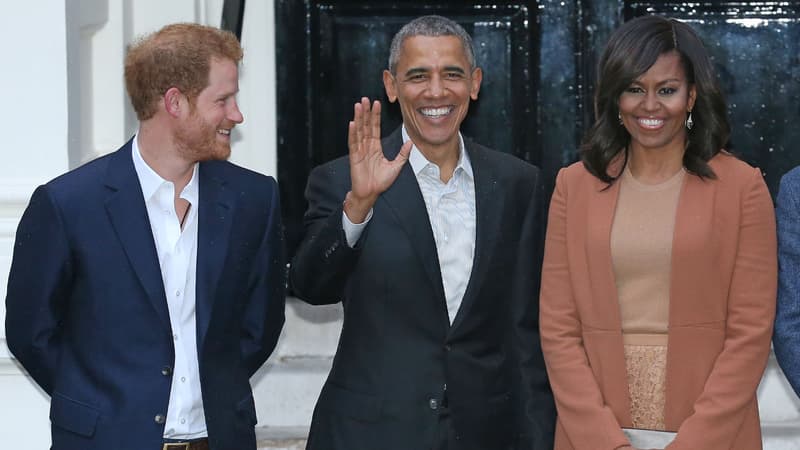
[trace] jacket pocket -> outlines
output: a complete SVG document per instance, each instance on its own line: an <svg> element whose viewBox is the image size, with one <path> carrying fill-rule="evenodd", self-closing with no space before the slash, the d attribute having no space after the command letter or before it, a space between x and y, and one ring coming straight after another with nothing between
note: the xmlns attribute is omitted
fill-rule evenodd
<svg viewBox="0 0 800 450"><path fill-rule="evenodd" d="M255 409L255 405L253 395L249 393L246 397L239 401L237 403L235 408L238 416L244 418L250 422L254 427L257 423L257 415Z"/></svg>
<svg viewBox="0 0 800 450"><path fill-rule="evenodd" d="M100 414L98 410L90 406L77 401L73 400L54 391L51 400L50 419L53 425L64 429L85 437L93 437Z"/></svg>
<svg viewBox="0 0 800 450"><path fill-rule="evenodd" d="M324 387L320 396L320 407L326 409L331 410L351 418L367 422L374 422L378 420L381 409L381 402L378 397L356 392L328 383Z"/></svg>

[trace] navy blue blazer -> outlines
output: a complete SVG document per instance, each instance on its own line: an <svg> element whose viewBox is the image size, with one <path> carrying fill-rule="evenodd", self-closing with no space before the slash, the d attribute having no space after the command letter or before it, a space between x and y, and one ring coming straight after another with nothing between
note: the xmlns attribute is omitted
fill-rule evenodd
<svg viewBox="0 0 800 450"><path fill-rule="evenodd" d="M95 160L36 189L18 227L7 293L6 331L8 347L42 389L51 396L52 450L87 450L98 449L137 450L161 448L164 424L169 398L174 356L174 347L162 277L144 200L128 143L116 152ZM284 321L285 269L278 191L275 180L224 161L200 162L199 185L196 308L198 355L202 393L211 450L255 449L255 408L249 380L272 352Z"/></svg>
<svg viewBox="0 0 800 450"><path fill-rule="evenodd" d="M773 340L776 357L784 373L797 394L800 395L800 166L790 171L782 177L776 203L776 215L778 235L779 278L776 317Z"/></svg>

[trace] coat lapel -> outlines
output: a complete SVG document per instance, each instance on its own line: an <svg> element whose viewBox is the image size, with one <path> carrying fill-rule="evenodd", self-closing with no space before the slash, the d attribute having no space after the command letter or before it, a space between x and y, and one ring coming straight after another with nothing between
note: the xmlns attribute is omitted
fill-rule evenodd
<svg viewBox="0 0 800 450"><path fill-rule="evenodd" d="M492 170L492 166L485 160L486 154L465 138L465 148L470 158L474 179L476 211L475 249L470 277L461 304L454 320L451 331L458 327L464 320L475 301L482 285L489 265L493 258L496 238L500 236L501 212L505 206L506 196L499 193L498 175Z"/></svg>
<svg viewBox="0 0 800 450"><path fill-rule="evenodd" d="M136 275L147 294L148 298L165 327L171 329L164 286L155 244L140 184L132 161L132 140L111 156L105 183L110 190L105 206L113 227Z"/></svg>
<svg viewBox="0 0 800 450"><path fill-rule="evenodd" d="M617 292L612 262L611 247L611 233L620 187L620 181L615 182L610 186L596 178L592 177L592 193L588 200L586 218L586 241L588 273L590 286L594 293L593 312L590 316L598 322L589 325L603 329L620 331L622 326ZM616 169L622 161L617 158L616 163L612 163L612 169Z"/></svg>
<svg viewBox="0 0 800 450"><path fill-rule="evenodd" d="M389 189L382 194L379 200L386 204L408 236L411 245L418 257L444 312L443 319L449 328L449 322L437 251L430 221L420 189L411 165L407 162L402 169L398 177ZM384 154L389 159L395 158L402 144L402 136L399 128L383 142Z"/></svg>
<svg viewBox="0 0 800 450"><path fill-rule="evenodd" d="M208 327L220 277L225 264L228 248L235 202L231 192L226 187L226 182L218 176L213 169L213 163L201 163L199 170L198 240L197 245L196 289L196 320L198 349L202 347Z"/></svg>

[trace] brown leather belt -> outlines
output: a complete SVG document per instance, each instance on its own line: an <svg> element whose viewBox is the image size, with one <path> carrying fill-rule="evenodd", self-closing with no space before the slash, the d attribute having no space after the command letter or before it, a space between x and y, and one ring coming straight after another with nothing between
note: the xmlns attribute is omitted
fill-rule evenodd
<svg viewBox="0 0 800 450"><path fill-rule="evenodd" d="M203 438L195 440L182 442L174 442L164 443L161 450L209 450L208 438Z"/></svg>

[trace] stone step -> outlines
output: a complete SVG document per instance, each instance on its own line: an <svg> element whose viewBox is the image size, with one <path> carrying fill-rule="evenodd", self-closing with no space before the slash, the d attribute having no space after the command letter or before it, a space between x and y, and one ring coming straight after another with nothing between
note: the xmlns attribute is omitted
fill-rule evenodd
<svg viewBox="0 0 800 450"><path fill-rule="evenodd" d="M308 431L308 427L285 427L256 427L256 435L258 442L258 450L304 450L306 445L306 438Z"/></svg>

